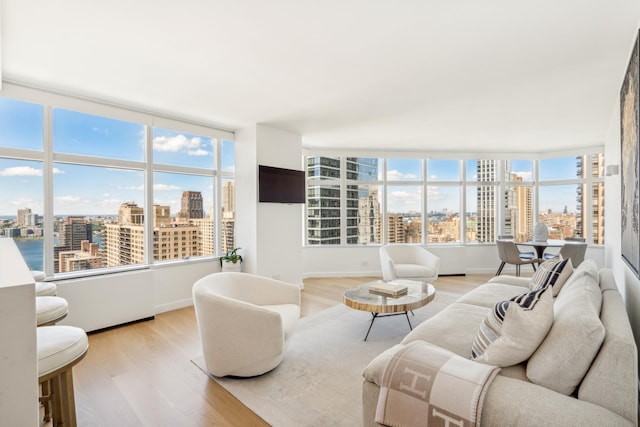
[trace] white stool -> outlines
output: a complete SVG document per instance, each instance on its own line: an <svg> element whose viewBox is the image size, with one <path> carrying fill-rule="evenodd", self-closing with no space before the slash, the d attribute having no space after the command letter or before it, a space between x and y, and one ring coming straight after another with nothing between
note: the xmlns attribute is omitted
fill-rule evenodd
<svg viewBox="0 0 640 427"><path fill-rule="evenodd" d="M46 277L44 272L43 271L35 270L31 270L32 275L34 279L36 282L40 282L44 281Z"/></svg>
<svg viewBox="0 0 640 427"><path fill-rule="evenodd" d="M53 421L53 426L77 427L73 383L72 368L86 355L88 348L88 339L86 333L80 328L69 326L45 326L37 328L38 381L41 386L50 392L46 395L42 396L40 400L45 406L45 413L49 406Z"/></svg>
<svg viewBox="0 0 640 427"><path fill-rule="evenodd" d="M55 283L51 282L47 282L37 281L35 285L36 287L36 296L55 296L57 293L57 287Z"/></svg>
<svg viewBox="0 0 640 427"><path fill-rule="evenodd" d="M43 326L52 325L63 319L68 313L68 302L63 298L55 296L38 296L36 299L36 304L37 326Z"/></svg>

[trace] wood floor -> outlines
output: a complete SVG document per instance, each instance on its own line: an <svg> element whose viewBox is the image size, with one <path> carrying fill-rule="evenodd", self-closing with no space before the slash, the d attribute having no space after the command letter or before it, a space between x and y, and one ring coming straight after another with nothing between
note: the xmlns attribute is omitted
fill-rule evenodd
<svg viewBox="0 0 640 427"><path fill-rule="evenodd" d="M87 357L73 368L78 425L82 427L107 426L157 426L266 426L266 423L198 369L190 360L202 353L193 306L157 315L154 319L89 335L90 348ZM376 278L324 278L304 280L301 310L304 317L341 303L344 290ZM444 290L462 295L488 279L487 275L441 277L435 282L436 289Z"/></svg>

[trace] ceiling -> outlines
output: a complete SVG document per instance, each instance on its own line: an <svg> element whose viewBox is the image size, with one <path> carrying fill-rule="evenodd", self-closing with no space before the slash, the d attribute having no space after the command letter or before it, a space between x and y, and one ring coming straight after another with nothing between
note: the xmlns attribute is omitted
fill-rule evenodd
<svg viewBox="0 0 640 427"><path fill-rule="evenodd" d="M441 1L427 0L245 0L223 1L113 0L100 2L81 0L0 0L2 72L4 80L98 99L231 130L262 123L301 134L305 148L496 152L540 152L603 145L630 53L640 22L640 0Z"/></svg>

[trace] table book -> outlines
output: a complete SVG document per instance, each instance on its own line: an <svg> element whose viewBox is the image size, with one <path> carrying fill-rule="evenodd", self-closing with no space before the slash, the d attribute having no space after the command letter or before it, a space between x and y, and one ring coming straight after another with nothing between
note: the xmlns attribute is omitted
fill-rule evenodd
<svg viewBox="0 0 640 427"><path fill-rule="evenodd" d="M379 282L370 286L369 288L369 292L375 294L384 296L397 297L408 294L408 286L397 282L389 281L391 282Z"/></svg>

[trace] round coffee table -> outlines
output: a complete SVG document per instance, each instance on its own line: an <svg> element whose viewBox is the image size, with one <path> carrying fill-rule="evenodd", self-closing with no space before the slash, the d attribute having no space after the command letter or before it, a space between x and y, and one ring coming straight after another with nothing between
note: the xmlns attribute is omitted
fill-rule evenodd
<svg viewBox="0 0 640 427"><path fill-rule="evenodd" d="M435 288L430 284L424 282L412 281L402 281L401 283L408 285L408 294L397 297L384 296L370 292L370 287L383 281L373 281L347 290L344 294L344 302L347 306L358 310L370 312L372 315L372 319L364 339L366 341L376 318L397 315L405 315L411 330L412 326L408 316L408 312L421 307L432 301L435 297Z"/></svg>

